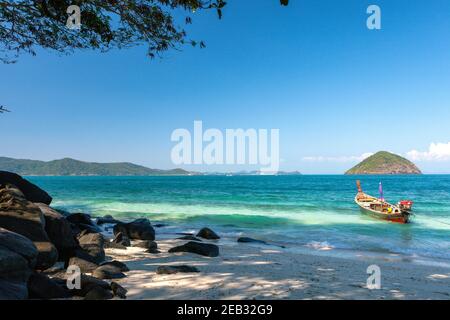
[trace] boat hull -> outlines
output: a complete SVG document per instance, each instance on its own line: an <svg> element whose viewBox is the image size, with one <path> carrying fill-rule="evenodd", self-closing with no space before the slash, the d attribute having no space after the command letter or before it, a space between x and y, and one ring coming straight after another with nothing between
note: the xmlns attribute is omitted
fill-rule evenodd
<svg viewBox="0 0 450 320"><path fill-rule="evenodd" d="M409 223L409 215L402 215L404 214L396 215L389 215L370 210L360 207L361 212L364 214L369 215L375 218L379 219L396 223L404 224Z"/></svg>

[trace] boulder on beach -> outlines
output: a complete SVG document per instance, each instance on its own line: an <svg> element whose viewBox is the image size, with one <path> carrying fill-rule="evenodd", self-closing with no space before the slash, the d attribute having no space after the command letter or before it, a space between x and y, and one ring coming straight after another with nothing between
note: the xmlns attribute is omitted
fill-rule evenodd
<svg viewBox="0 0 450 320"><path fill-rule="evenodd" d="M202 240L192 235L185 235L176 239L183 240L198 241L202 241Z"/></svg>
<svg viewBox="0 0 450 320"><path fill-rule="evenodd" d="M179 273L196 273L201 272L195 267L185 265L181 265L179 266L159 266L156 271L157 274L162 275L167 275Z"/></svg>
<svg viewBox="0 0 450 320"><path fill-rule="evenodd" d="M149 253L154 254L158 254L161 252L158 250L158 246L156 242L155 241L145 240L143 241L139 241L134 243L133 246L142 248L147 249L146 252Z"/></svg>
<svg viewBox="0 0 450 320"><path fill-rule="evenodd" d="M126 299L127 290L116 282L112 281L111 284L111 288L114 296L122 299Z"/></svg>
<svg viewBox="0 0 450 320"><path fill-rule="evenodd" d="M205 256L212 257L217 257L219 254L219 248L217 245L213 244L209 244L191 241L183 245L172 248L168 251L169 253L186 252L193 253Z"/></svg>
<svg viewBox="0 0 450 320"><path fill-rule="evenodd" d="M0 227L0 249L8 250L17 254L24 258L31 269L35 267L37 260L38 252L36 247L31 240L21 235L11 231L5 229ZM3 270L0 274L1 275L7 274Z"/></svg>
<svg viewBox="0 0 450 320"><path fill-rule="evenodd" d="M102 279L118 279L126 277L124 273L122 272L122 268L112 264L106 264L100 266L92 272L92 275L97 278Z"/></svg>
<svg viewBox="0 0 450 320"><path fill-rule="evenodd" d="M93 233L101 233L102 231L98 226L80 223L76 224L75 223L71 223L71 225L72 233L74 237L78 237L82 234Z"/></svg>
<svg viewBox="0 0 450 320"><path fill-rule="evenodd" d="M67 220L72 223L77 224L83 224L88 225L95 226L91 219L91 216L87 214L83 213L72 213L67 216L66 217Z"/></svg>
<svg viewBox="0 0 450 320"><path fill-rule="evenodd" d="M106 240L105 239L104 247L105 249L108 248L112 249L127 250L127 249L128 248L120 243L116 243L112 241Z"/></svg>
<svg viewBox="0 0 450 320"><path fill-rule="evenodd" d="M92 221L90 215L83 213L73 213L66 216L66 219L70 222L72 230L72 234L77 237L79 237L81 233L99 233L103 231Z"/></svg>
<svg viewBox="0 0 450 320"><path fill-rule="evenodd" d="M35 268L39 270L44 270L50 267L57 261L58 255L57 249L51 242L45 230L45 219L43 214L37 205L27 200L21 191L17 188L11 185L2 185L0 188L0 227L22 235L32 241L38 249L39 253Z"/></svg>
<svg viewBox="0 0 450 320"><path fill-rule="evenodd" d="M254 243L267 245L267 242L262 240L259 240L247 237L241 237L237 239L237 242L242 243Z"/></svg>
<svg viewBox="0 0 450 320"><path fill-rule="evenodd" d="M28 298L28 293L27 284L25 280L8 279L0 276L0 300L24 300Z"/></svg>
<svg viewBox="0 0 450 320"><path fill-rule="evenodd" d="M131 242L129 238L121 232L120 232L118 233L117 233L112 241L112 243L118 244L123 246L126 247L131 246Z"/></svg>
<svg viewBox="0 0 450 320"><path fill-rule="evenodd" d="M72 297L71 296L69 289L65 286L50 278L45 274L37 272L34 272L30 277L27 285L30 299L59 299Z"/></svg>
<svg viewBox="0 0 450 320"><path fill-rule="evenodd" d="M115 260L111 260L113 261L107 261L102 263L101 266L107 265L111 265L117 268L122 272L126 272L130 270L129 269L125 263Z"/></svg>
<svg viewBox="0 0 450 320"><path fill-rule="evenodd" d="M114 235L118 234L120 231L125 237L126 235L129 239L136 240L155 240L155 232L153 227L148 219L142 218L144 219L138 219L129 223L119 223L115 225L113 229Z"/></svg>
<svg viewBox="0 0 450 320"><path fill-rule="evenodd" d="M20 176L14 173L4 171L0 171L0 185L10 184L15 186L23 193L25 197L28 201L50 205L52 198L48 193L41 189L37 186L30 182L24 179Z"/></svg>
<svg viewBox="0 0 450 320"><path fill-rule="evenodd" d="M35 241L34 244L38 250L38 254L37 261L35 269L40 270L45 270L53 266L58 260L59 255L58 254L57 250L54 245L50 242L39 242Z"/></svg>
<svg viewBox="0 0 450 320"><path fill-rule="evenodd" d="M115 219L110 215L105 215L105 216L97 218L96 223L98 224L96 225L111 224L116 224L122 222L120 221Z"/></svg>
<svg viewBox="0 0 450 320"><path fill-rule="evenodd" d="M252 243L256 244L269 245L276 246L281 248L285 248L285 246L284 245L272 244L265 241L251 238L247 237L241 237L237 239L237 242L242 243Z"/></svg>
<svg viewBox="0 0 450 320"><path fill-rule="evenodd" d="M18 300L28 298L27 282L37 262L38 251L32 241L23 236L0 227L0 300Z"/></svg>
<svg viewBox="0 0 450 320"><path fill-rule="evenodd" d="M108 300L113 298L113 293L108 289L107 289L100 287L94 287L84 296L85 300Z"/></svg>
<svg viewBox="0 0 450 320"><path fill-rule="evenodd" d="M70 257L74 255L75 250L79 247L77 242L72 233L71 225L62 214L45 204L41 203L36 204L44 215L45 223L45 230L50 240L57 249L58 251L60 261L65 261Z"/></svg>
<svg viewBox="0 0 450 320"><path fill-rule="evenodd" d="M220 239L220 235L219 237L214 231L209 228L203 228L197 233L197 237L199 237L210 240L216 240Z"/></svg>
<svg viewBox="0 0 450 320"><path fill-rule="evenodd" d="M94 288L98 287L102 288L106 290L111 290L111 287L109 283L105 281L92 276L87 275L83 273L81 273L80 281L80 285L79 289L74 288L69 291L72 296L85 297L88 292ZM70 275L64 271L55 274L49 275L53 280L61 284L65 284Z"/></svg>
<svg viewBox="0 0 450 320"><path fill-rule="evenodd" d="M154 241L149 240L146 240L142 241L138 241L134 243L133 242L133 247L145 248L146 249L156 250L158 247L157 243Z"/></svg>
<svg viewBox="0 0 450 320"><path fill-rule="evenodd" d="M100 266L92 261L90 261L77 256L70 258L70 259L66 267L73 266L77 266L83 274L84 273L91 273Z"/></svg>
<svg viewBox="0 0 450 320"><path fill-rule="evenodd" d="M104 241L103 236L99 233L87 233L89 234L84 234L79 237L78 240L80 246L83 250L85 252L91 257L93 262L99 264L105 260Z"/></svg>

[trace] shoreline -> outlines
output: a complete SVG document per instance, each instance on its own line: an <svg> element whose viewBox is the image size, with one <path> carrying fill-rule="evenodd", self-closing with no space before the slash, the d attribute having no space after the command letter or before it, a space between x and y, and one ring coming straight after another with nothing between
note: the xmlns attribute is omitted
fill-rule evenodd
<svg viewBox="0 0 450 320"><path fill-rule="evenodd" d="M202 224L198 222L190 225L185 223L173 223L173 221L157 220L153 220L148 217L144 216L139 218L149 218L155 228L157 236L156 242L163 240L168 240L176 238L183 234L194 234L203 227L208 226L218 232L222 238L219 245L233 246L238 245L237 240L240 237L249 237L269 242L262 248L271 248L278 249L283 246L283 252L287 254L293 254L334 258L339 258L349 260L356 260L361 261L361 259L380 261L404 262L412 265L434 267L448 268L450 272L450 259L404 252L378 249L362 249L356 248L340 247L326 241L316 241L312 239L306 242L296 242L286 238L284 240L279 234L274 238L269 234L254 229L244 228L233 229L233 227ZM102 228L104 236L113 240L112 225L105 224ZM134 220L128 217L120 220L124 222L130 222ZM257 243L251 243L250 246L257 246ZM102 218L93 216L93 219Z"/></svg>
<svg viewBox="0 0 450 320"><path fill-rule="evenodd" d="M216 299L220 300L239 299L249 300L280 299L350 299L354 300L391 299L450 299L450 268L417 264L397 258L390 261L384 258L373 256L368 259L362 255L353 258L314 254L305 250L301 253L268 245L237 243L235 238L223 238L219 240L203 240L203 243L213 243L220 247L220 255L214 259L190 253L167 253L168 249L186 242L178 239L170 239L166 236L159 238L157 233L157 243L161 253L157 254L147 254L143 248L130 247L126 250L114 249L106 249L106 254L112 259L126 263L130 270L125 278L117 281L128 290L128 299L134 300L151 299L198 299L203 300ZM381 290L369 290L366 285L368 276L367 267L375 264L381 268ZM161 266L179 266L186 265L198 268L200 273L179 273L171 275L158 275L155 270Z"/></svg>

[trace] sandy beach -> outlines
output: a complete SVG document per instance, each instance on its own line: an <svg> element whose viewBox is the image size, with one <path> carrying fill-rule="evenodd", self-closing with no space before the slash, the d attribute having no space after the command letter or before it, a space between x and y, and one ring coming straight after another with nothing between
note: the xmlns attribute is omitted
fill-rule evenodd
<svg viewBox="0 0 450 320"><path fill-rule="evenodd" d="M443 266L422 265L395 255L366 256L362 254L355 254L351 257L334 257L331 253L312 250L308 252L300 248L282 248L273 246L237 243L235 239L221 239L217 241L203 241L217 244L220 248L220 257L210 258L188 253L166 253L171 248L186 241L169 239L157 240L160 254L146 253L144 249L130 247L126 250L107 249L107 255L112 259L116 259L126 263L131 270L124 279L117 281L128 290L128 299L269 299L450 299L450 269ZM365 284L369 275L366 272L368 265L377 264L381 269L381 290L369 290ZM156 275L157 266L187 265L197 267L200 273L179 273L171 275Z"/></svg>

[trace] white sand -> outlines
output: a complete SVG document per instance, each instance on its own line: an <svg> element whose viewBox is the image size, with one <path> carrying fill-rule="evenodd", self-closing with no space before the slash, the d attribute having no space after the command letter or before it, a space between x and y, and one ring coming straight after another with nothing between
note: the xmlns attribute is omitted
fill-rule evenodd
<svg viewBox="0 0 450 320"><path fill-rule="evenodd" d="M222 239L216 242L220 247L220 257L210 258L188 253L167 254L167 249L185 242L180 240L157 240L161 253L156 255L147 253L141 248L129 248L125 250L107 249L107 256L125 262L131 270L127 277L117 281L128 290L128 299L285 299L450 299L450 269L445 267L427 266L405 261L398 257L374 256L369 258L361 255L350 258L333 257L308 253L298 253L293 248L283 249L270 246L236 243L234 239ZM182 265L196 266L201 273L180 273L172 275L156 275L156 267L163 265ZM366 286L367 277L366 268L375 263L381 268L381 290L369 290Z"/></svg>

